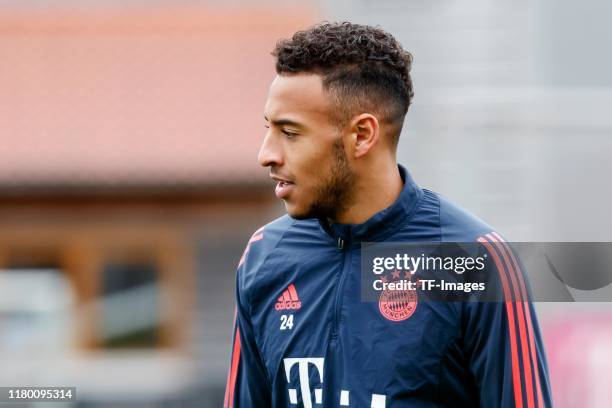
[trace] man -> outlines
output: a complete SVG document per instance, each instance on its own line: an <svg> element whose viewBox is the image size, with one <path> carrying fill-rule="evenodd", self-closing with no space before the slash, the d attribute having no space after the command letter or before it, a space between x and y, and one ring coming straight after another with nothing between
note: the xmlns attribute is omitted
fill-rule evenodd
<svg viewBox="0 0 612 408"><path fill-rule="evenodd" d="M284 201L288 214L256 230L245 250L237 272L237 311L230 369L225 398L225 407L456 407L551 407L546 362L536 319L516 257L499 235L481 221L429 190L418 187L404 168L396 163L396 149L406 112L414 95L410 75L412 58L391 35L377 28L349 23L324 23L294 34L292 38L280 41L274 51L277 74L271 85L264 112L267 130L259 154L260 165L270 168L270 177L276 181L275 194ZM400 301L382 300L370 303L361 298L361 244L365 242L479 242L500 271L499 286L512 295L504 302L423 302L419 291L399 292Z"/></svg>

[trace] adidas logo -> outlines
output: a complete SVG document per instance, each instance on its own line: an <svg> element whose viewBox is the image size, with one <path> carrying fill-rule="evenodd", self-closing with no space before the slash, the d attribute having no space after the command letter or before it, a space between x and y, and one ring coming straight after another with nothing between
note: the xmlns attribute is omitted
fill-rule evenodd
<svg viewBox="0 0 612 408"><path fill-rule="evenodd" d="M301 302L298 296L295 286L292 284L290 284L280 297L279 297L275 306L275 310L279 311L282 310L297 310L301 308Z"/></svg>

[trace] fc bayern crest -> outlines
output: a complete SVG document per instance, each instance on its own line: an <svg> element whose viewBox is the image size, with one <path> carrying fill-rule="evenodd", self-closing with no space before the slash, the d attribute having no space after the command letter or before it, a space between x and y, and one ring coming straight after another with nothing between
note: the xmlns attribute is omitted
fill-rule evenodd
<svg viewBox="0 0 612 408"><path fill-rule="evenodd" d="M379 309L382 315L387 319L391 321L398 322L408 319L414 314L418 304L418 300L416 290L411 290L407 289L401 290L394 290L386 289L381 292L379 300Z"/></svg>

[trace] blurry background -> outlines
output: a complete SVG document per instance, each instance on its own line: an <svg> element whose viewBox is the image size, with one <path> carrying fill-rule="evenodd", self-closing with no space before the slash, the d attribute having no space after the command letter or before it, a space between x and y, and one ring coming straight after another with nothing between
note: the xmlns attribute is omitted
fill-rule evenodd
<svg viewBox="0 0 612 408"><path fill-rule="evenodd" d="M612 13L612 3L603 0L465 1L322 0L317 2L245 1L90 1L0 0L0 385L76 385L79 401L70 407L220 407L227 373L234 299L233 284L236 265L252 231L284 212L264 169L257 167L256 154L264 131L262 114L267 88L274 75L272 49L277 39L321 20L343 20L378 25L394 34L415 57L413 72L416 96L401 137L399 157L422 186L436 190L482 217L512 241L612 241L610 209L612 165L612 60L607 19ZM540 318L546 340L556 407L603 407L612 402L612 392L607 385L612 361L612 309L609 303L539 303Z"/></svg>

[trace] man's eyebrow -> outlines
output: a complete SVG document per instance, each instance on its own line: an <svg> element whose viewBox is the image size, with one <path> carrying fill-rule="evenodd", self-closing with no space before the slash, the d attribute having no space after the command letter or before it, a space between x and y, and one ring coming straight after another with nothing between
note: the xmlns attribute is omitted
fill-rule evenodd
<svg viewBox="0 0 612 408"><path fill-rule="evenodd" d="M280 119L269 121L269 120L266 115L265 117L264 115L264 119L268 122L275 126L282 126L286 125L300 128L304 128L306 127L302 124L288 119Z"/></svg>

